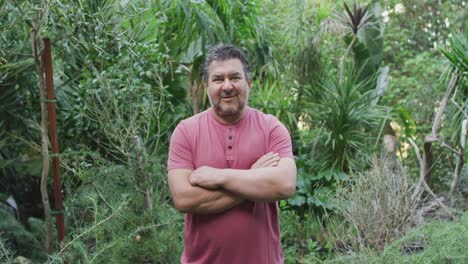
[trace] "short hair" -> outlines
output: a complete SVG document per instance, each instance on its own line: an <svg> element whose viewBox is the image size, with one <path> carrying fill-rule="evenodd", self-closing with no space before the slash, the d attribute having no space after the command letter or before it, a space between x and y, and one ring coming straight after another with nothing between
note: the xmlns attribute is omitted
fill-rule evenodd
<svg viewBox="0 0 468 264"><path fill-rule="evenodd" d="M231 59L239 59L243 65L244 71L247 81L249 81L252 79L251 74L246 56L244 52L237 47L233 45L229 44L223 44L221 43L214 46L209 49L203 66L203 78L206 84L208 83L209 73L209 68L210 64L214 61L223 61Z"/></svg>

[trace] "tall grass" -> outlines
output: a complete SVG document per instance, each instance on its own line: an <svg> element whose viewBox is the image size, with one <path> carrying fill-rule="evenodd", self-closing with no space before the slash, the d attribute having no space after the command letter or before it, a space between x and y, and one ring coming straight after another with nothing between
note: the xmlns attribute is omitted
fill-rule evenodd
<svg viewBox="0 0 468 264"><path fill-rule="evenodd" d="M349 242L354 250L361 248L372 248L380 252L384 249L387 244L403 236L415 224L417 203L416 199L412 196L414 187L403 168L393 168L383 161L374 160L373 167L368 171L356 174L352 176L353 181L350 187L343 187L337 191L338 208L339 212L344 216L347 223L355 235L342 239Z"/></svg>

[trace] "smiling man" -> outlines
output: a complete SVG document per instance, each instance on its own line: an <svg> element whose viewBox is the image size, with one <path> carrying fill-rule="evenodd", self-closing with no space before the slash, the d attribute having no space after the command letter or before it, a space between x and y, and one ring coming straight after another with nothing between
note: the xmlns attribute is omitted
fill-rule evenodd
<svg viewBox="0 0 468 264"><path fill-rule="evenodd" d="M171 138L168 163L168 182L174 205L180 211L185 213L184 240L184 250L181 257L181 263L209 264L213 263L254 264L272 264L284 262L280 241L278 209L277 201L288 198L295 192L296 180L296 166L293 158L291 140L288 131L274 116L265 114L247 106L252 80L247 60L242 51L235 46L219 44L208 51L204 67L204 76L211 108L179 123Z"/></svg>

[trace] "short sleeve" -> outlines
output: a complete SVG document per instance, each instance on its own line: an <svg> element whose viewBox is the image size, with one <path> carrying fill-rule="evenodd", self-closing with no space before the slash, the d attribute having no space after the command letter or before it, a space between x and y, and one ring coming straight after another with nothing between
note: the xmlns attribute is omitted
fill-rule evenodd
<svg viewBox="0 0 468 264"><path fill-rule="evenodd" d="M169 150L168 165L168 170L177 169L189 169L194 170L194 163L193 154L191 150L191 146L187 137L185 131L183 123L180 123L175 129L171 137Z"/></svg>
<svg viewBox="0 0 468 264"><path fill-rule="evenodd" d="M276 153L278 153L281 158L285 157L289 157L293 158L292 145L291 138L289 133L286 127L285 127L276 117L272 119L270 128L270 138L269 151Z"/></svg>

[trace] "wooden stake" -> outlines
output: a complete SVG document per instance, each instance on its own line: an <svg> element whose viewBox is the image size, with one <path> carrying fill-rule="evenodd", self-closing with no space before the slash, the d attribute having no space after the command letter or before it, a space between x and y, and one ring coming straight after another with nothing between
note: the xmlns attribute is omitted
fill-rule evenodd
<svg viewBox="0 0 468 264"><path fill-rule="evenodd" d="M59 153L58 137L56 121L55 98L53 78L53 72L51 50L51 44L50 39L44 37L44 48L43 57L45 72L45 81L47 92L47 104L49 124L49 134L52 152L52 170L54 186L54 203L58 238L59 246L64 238L64 221L63 212L62 191L62 187L60 171L60 159L58 155Z"/></svg>

